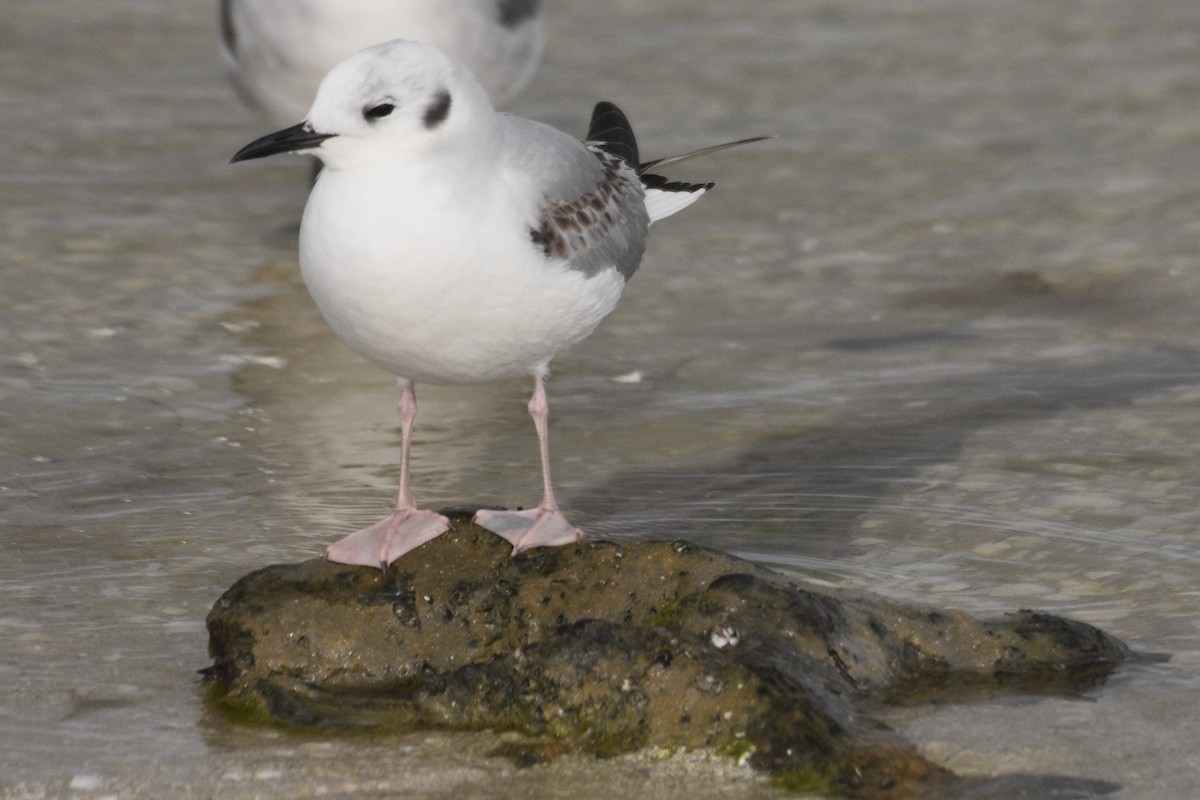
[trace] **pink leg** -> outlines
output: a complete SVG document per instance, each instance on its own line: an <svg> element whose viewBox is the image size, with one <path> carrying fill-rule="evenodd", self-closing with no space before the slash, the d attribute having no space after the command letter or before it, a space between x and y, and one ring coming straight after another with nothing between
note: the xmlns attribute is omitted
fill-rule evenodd
<svg viewBox="0 0 1200 800"><path fill-rule="evenodd" d="M443 515L417 509L412 496L410 484L410 464L411 434L416 412L415 392L412 383L405 383L398 408L401 421L401 466L398 496L395 509L384 519L366 528L351 534L330 546L325 554L327 559L338 563L379 567L384 570L393 561L446 531L451 524Z"/></svg>
<svg viewBox="0 0 1200 800"><path fill-rule="evenodd" d="M520 512L485 510L478 511L473 519L475 523L503 537L513 545L513 554L535 547L563 545L583 541L583 533L566 520L556 504L551 483L547 424L549 411L543 380L540 375L535 375L535 388L528 407L536 428L540 452L543 483L543 498L538 508Z"/></svg>

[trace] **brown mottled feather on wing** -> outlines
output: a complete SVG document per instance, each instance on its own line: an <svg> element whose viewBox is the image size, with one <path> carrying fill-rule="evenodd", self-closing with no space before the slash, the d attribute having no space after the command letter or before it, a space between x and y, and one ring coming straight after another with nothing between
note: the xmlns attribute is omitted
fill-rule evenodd
<svg viewBox="0 0 1200 800"><path fill-rule="evenodd" d="M530 231L531 239L550 257L565 260L569 267L591 277L605 269L616 268L627 280L637 270L644 250L648 221L643 198L643 188L634 170L621 159L590 144L588 148L602 166L602 175L590 190L570 200L554 200L548 197L542 203L540 226Z"/></svg>

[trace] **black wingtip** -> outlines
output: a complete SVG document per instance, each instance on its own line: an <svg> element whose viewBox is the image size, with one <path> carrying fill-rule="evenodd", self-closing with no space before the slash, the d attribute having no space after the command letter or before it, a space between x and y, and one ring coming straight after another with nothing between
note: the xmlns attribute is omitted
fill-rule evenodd
<svg viewBox="0 0 1200 800"><path fill-rule="evenodd" d="M600 101L594 108L587 134L587 141L594 143L602 150L624 161L632 167L637 168L639 161L637 141L629 120L619 107L609 101Z"/></svg>
<svg viewBox="0 0 1200 800"><path fill-rule="evenodd" d="M647 173L642 173L640 177L643 187L647 189L656 189L668 192L675 192L692 193L711 190L717 184L713 182L694 183L678 181L672 181L660 175Z"/></svg>

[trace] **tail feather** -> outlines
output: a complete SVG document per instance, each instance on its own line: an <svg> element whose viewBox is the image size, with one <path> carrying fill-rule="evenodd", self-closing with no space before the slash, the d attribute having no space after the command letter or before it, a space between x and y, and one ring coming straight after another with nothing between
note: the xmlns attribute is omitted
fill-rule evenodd
<svg viewBox="0 0 1200 800"><path fill-rule="evenodd" d="M639 164L638 172L645 190L645 201L651 222L670 216L693 204L706 192L715 186L715 182L695 183L671 181L659 175L647 172L651 169L672 165L688 159L704 156L732 147L758 142L773 138L775 136L757 136L736 141L710 146L679 155L661 158Z"/></svg>
<svg viewBox="0 0 1200 800"><path fill-rule="evenodd" d="M773 136L758 136L706 147L686 153L640 163L636 138L628 118L615 104L603 100L595 106L587 133L587 141L604 151L621 159L636 169L645 190L645 201L651 222L667 217L689 206L716 184L711 182L695 183L672 181L659 175L650 173L650 169L672 165L689 159L707 155L729 148L774 138Z"/></svg>
<svg viewBox="0 0 1200 800"><path fill-rule="evenodd" d="M645 192L645 203L651 222L673 215L694 203L706 192L715 186L714 182L698 183L672 182L661 176L650 174L641 174L641 179Z"/></svg>

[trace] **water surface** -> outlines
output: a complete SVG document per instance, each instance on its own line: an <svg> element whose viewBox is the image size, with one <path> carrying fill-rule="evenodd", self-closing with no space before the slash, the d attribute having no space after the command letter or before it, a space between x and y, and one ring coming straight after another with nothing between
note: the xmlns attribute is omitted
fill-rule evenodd
<svg viewBox="0 0 1200 800"><path fill-rule="evenodd" d="M633 118L649 157L766 131L780 139L679 167L678 178L719 180L719 188L686 213L655 226L649 255L618 310L592 338L555 362L551 390L554 462L561 501L592 535L628 539L688 536L817 581L988 614L1033 606L1097 623L1142 650L1171 653L1169 663L1126 669L1090 698L1017 700L899 711L891 721L935 759L965 773L1054 772L1119 782L1121 798L1191 798L1200 768L1200 536L1200 329L1197 325L1200 116L1200 6L1180 0L1070 4L764 0L749 7L679 0L625 0L551 7L547 60L516 110L580 134L595 99L617 100ZM392 381L344 349L323 326L297 278L294 238L307 180L302 162L228 166L229 154L266 129L236 104L215 56L215 9L185 0L51 0L9 4L0 23L0 123L4 131L0 266L0 790L7 796L258 796L375 795L555 797L616 786L657 796L762 796L750 774L698 758L578 760L522 772L488 756L489 736L418 735L380 743L290 736L235 725L205 711L194 670L206 665L204 614L225 587L256 566L303 558L386 510L394 491L397 435ZM537 501L536 446L524 408L529 386L516 382L463 389L423 387L414 466L418 496L428 505Z"/></svg>

